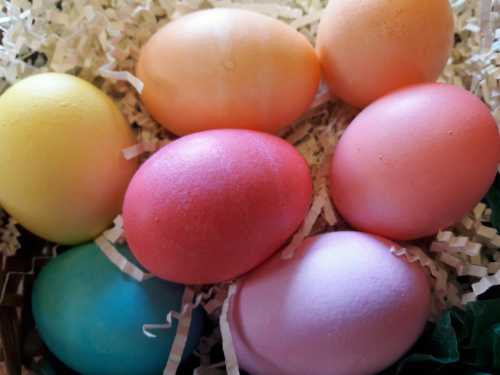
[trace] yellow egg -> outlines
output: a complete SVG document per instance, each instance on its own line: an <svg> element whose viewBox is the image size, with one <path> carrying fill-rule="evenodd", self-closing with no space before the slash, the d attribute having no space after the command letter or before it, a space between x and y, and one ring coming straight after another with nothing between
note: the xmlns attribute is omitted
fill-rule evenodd
<svg viewBox="0 0 500 375"><path fill-rule="evenodd" d="M7 90L0 98L0 205L26 228L45 239L64 244L77 244L92 238L104 230L120 210L125 190L137 167L137 163L123 159L122 149L134 144L134 134L111 99L88 82L70 75L49 73L32 76L19 82Z"/></svg>

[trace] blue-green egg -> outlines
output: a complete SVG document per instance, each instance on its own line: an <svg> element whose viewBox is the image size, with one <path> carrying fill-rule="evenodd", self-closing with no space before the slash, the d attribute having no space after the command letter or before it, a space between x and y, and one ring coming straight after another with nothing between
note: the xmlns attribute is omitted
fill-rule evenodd
<svg viewBox="0 0 500 375"><path fill-rule="evenodd" d="M144 323L163 323L168 312L172 310L179 311L185 286L156 279L151 279L139 283L122 272L112 264L93 242L71 249L54 259L41 271L34 285L32 300L33 313L40 335L50 350L64 363L78 372L87 375L114 375L161 374L168 358L176 332L177 322L169 329L155 331L156 339L144 336L142 329ZM184 359L197 347L203 328L204 312L198 307L193 313L189 336L184 352ZM118 246L119 251L130 260L137 264L126 246Z"/></svg>

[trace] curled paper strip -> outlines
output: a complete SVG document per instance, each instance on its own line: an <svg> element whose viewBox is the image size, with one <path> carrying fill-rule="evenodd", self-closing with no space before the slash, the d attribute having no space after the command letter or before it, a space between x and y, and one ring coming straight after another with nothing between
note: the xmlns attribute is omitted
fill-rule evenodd
<svg viewBox="0 0 500 375"><path fill-rule="evenodd" d="M182 357L189 333L192 317L192 309L188 309L185 314L181 315L178 322L176 335L173 342L167 363L162 375L175 375L182 360ZM182 306L188 305L193 301L194 291L188 287L185 288L182 300Z"/></svg>
<svg viewBox="0 0 500 375"><path fill-rule="evenodd" d="M462 283L462 290L470 290L460 296L458 291L448 292L448 302L460 307L468 303L476 301L478 297L494 286L500 285L500 236L495 228L483 225L490 220L492 211L483 203L479 203L455 228L461 235L457 235L451 230L439 232L435 240L430 247L431 252L439 253L437 260L453 269L455 277L466 276L477 278L476 282L467 281ZM456 297L460 298L460 304L456 304Z"/></svg>
<svg viewBox="0 0 500 375"><path fill-rule="evenodd" d="M237 285L233 283L229 287L228 293L225 301L223 305L222 311L219 319L223 348L225 359L227 375L240 375L237 357L235 351L231 333L229 324L228 319L228 314L229 306L231 299L235 294L237 289Z"/></svg>
<svg viewBox="0 0 500 375"><path fill-rule="evenodd" d="M484 293L492 287L495 286L500 285L500 271L498 271L494 274L495 275L482 277L479 282L472 284L472 288L473 292L476 297Z"/></svg>
<svg viewBox="0 0 500 375"><path fill-rule="evenodd" d="M167 315L165 319L165 323L157 324L143 324L143 332L147 337L152 338L156 338L156 335L150 332L150 330L166 329L170 329L173 324L173 319L181 320L185 314L190 314L195 309L202 304L205 299L209 299L216 290L221 287L215 286L204 293L197 294L193 302L193 297L189 298L189 302L183 302L182 307L180 312L174 311L170 311ZM190 289L190 288L186 286L186 289ZM187 293L185 290L185 295ZM193 294L194 297L194 291Z"/></svg>
<svg viewBox="0 0 500 375"><path fill-rule="evenodd" d="M153 275L146 273L130 261L125 257L102 235L95 239L95 242L101 250L106 257L122 272L126 274L134 279L139 282L147 280L153 277Z"/></svg>
<svg viewBox="0 0 500 375"><path fill-rule="evenodd" d="M215 312L218 308L222 307L225 300L227 296L227 288L219 287L215 287L210 289L211 290L213 289L214 294L213 298L207 297L207 302L202 303L202 305L208 315L210 315Z"/></svg>
<svg viewBox="0 0 500 375"><path fill-rule="evenodd" d="M136 77L131 73L127 71L116 71L112 70L110 64L107 64L98 69L98 74L103 77L119 81L123 81L128 82L140 95L144 88L144 83L140 79Z"/></svg>
<svg viewBox="0 0 500 375"><path fill-rule="evenodd" d="M475 242L483 245L491 249L498 249L500 246L500 237L497 230L495 228L484 225L483 222L488 222L491 218L492 210L487 207L484 203L480 203L474 209L472 213L463 218L457 228L461 233L470 238Z"/></svg>
<svg viewBox="0 0 500 375"><path fill-rule="evenodd" d="M122 238L124 233L123 226L123 219L122 215L118 215L113 221L114 225L111 229L107 230L103 233L103 235L107 240L113 244L117 242Z"/></svg>
<svg viewBox="0 0 500 375"><path fill-rule="evenodd" d="M464 264L462 260L461 259L450 254L445 252L441 253L438 259L443 263L455 269L457 274L459 275L463 275L464 273Z"/></svg>
<svg viewBox="0 0 500 375"><path fill-rule="evenodd" d="M437 265L423 250L416 246L408 246L399 248L393 247L390 250L394 255L405 258L409 263L417 263L429 271L431 277L435 280L434 285L434 294L438 300L439 304L436 308L438 310L444 308L447 304L445 299L449 294L454 295L448 291L448 276L447 272Z"/></svg>
<svg viewBox="0 0 500 375"><path fill-rule="evenodd" d="M418 263L425 268L429 270L432 276L437 279L440 277L439 266L427 255L423 251L423 250L416 246L408 246L399 248L393 247L389 250L395 255L404 257L411 263Z"/></svg>
<svg viewBox="0 0 500 375"><path fill-rule="evenodd" d="M301 227L297 233L293 236L291 242L282 250L281 254L281 258L287 260L292 259L296 250L300 244L311 232L314 225L318 219L323 209L327 206L327 202L331 203L326 189L322 189L314 198L312 205Z"/></svg>
<svg viewBox="0 0 500 375"><path fill-rule="evenodd" d="M463 273L458 276L468 276L479 277L484 277L488 275L488 267L470 264L471 265L465 265L464 270L463 268Z"/></svg>
<svg viewBox="0 0 500 375"><path fill-rule="evenodd" d="M327 81L321 81L318 91L312 104L311 105L310 109L313 109L318 107L330 101L331 99L331 95L330 90L326 82ZM319 20L320 16L321 16L321 12L316 13L308 15L313 20ZM316 21L311 21L314 22Z"/></svg>
<svg viewBox="0 0 500 375"><path fill-rule="evenodd" d="M436 241L432 243L430 248L431 252L437 252L457 254L461 253L470 256L477 256L481 254L482 245L477 242L471 241L469 237L463 236L455 236L453 232L449 231L440 231L436 237Z"/></svg>
<svg viewBox="0 0 500 375"><path fill-rule="evenodd" d="M486 245L490 245L490 243L494 240L498 233L496 229L494 228L489 227L485 226L482 224L477 224L474 229L475 236L474 237L475 240L482 243Z"/></svg>
<svg viewBox="0 0 500 375"><path fill-rule="evenodd" d="M145 152L145 148L143 143L138 143L134 145L133 145L122 150L123 157L127 160L131 160L141 155Z"/></svg>
<svg viewBox="0 0 500 375"><path fill-rule="evenodd" d="M141 142L126 148L122 150L122 155L126 160L130 160L142 155L147 152L152 152L156 151L158 147L156 143L160 143L160 146L166 142L158 142L154 141L150 142L142 141Z"/></svg>
<svg viewBox="0 0 500 375"><path fill-rule="evenodd" d="M486 215L488 210L490 211L485 204L481 202L475 206L472 212L472 216L477 220L483 221L484 219L485 221L487 220L485 216Z"/></svg>

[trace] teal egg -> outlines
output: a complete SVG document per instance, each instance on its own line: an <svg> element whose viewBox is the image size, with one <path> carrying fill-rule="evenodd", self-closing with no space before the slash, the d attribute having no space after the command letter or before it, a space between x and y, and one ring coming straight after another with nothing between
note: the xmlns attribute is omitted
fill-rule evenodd
<svg viewBox="0 0 500 375"><path fill-rule="evenodd" d="M146 323L161 323L165 321L166 314L172 310L180 311L184 286L153 278L140 283L123 273L111 263L93 242L71 249L55 258L44 267L35 282L32 298L33 315L40 335L50 350L64 363L78 372L87 375L116 375L161 374L168 358L171 346L176 332L177 320L171 329L154 331L156 338L147 338L142 331L142 325ZM202 332L204 317L203 311L198 307L194 312L188 340L184 353L185 358L197 347ZM130 260L137 264L126 246L118 246L119 251Z"/></svg>

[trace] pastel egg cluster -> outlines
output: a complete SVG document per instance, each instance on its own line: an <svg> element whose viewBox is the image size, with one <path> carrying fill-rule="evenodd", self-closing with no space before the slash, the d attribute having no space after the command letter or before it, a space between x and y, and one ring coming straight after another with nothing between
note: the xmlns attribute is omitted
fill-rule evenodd
<svg viewBox="0 0 500 375"><path fill-rule="evenodd" d="M140 99L157 122L179 138L157 151L142 164L124 158L122 151L134 144L134 133L112 100L89 83L70 75L50 73L37 75L16 83L0 97L0 204L25 228L48 241L75 246L53 259L38 277L33 294L33 313L44 342L65 364L83 374L161 374L174 340L176 324L152 341L142 333L143 324L161 321L169 311L181 311L185 287L236 281L237 289L229 307L228 317L240 366L254 375L360 375L380 372L402 356L418 338L429 316L431 301L430 288L424 269L392 254L399 242L430 236L460 220L483 196L494 181L500 159L500 136L494 119L480 100L459 87L434 83L447 61L453 42L453 15L447 0L330 0L321 20L315 49L300 33L280 21L248 11L233 9L213 9L193 13L165 25L143 46L135 72L145 85ZM280 253L308 213L314 190L308 163L292 145L275 135L298 120L312 105L322 74L333 95L362 110L346 130L332 154L329 179L331 199L342 216L355 230L322 234L305 240L289 260ZM111 225L113 218L122 211L127 245L116 246L119 253L137 268L156 277L139 283L117 269L92 241ZM194 311L183 358L190 355L201 338L205 315L199 307Z"/></svg>

